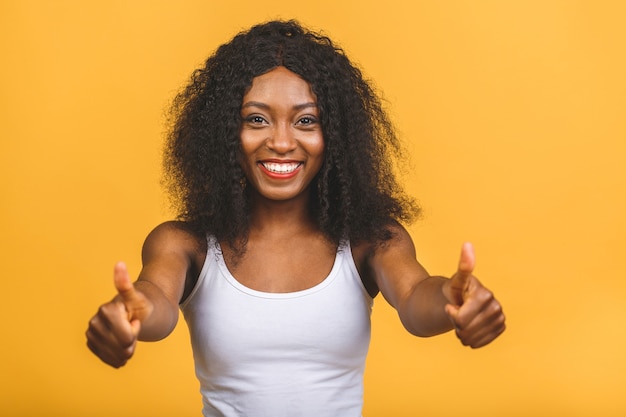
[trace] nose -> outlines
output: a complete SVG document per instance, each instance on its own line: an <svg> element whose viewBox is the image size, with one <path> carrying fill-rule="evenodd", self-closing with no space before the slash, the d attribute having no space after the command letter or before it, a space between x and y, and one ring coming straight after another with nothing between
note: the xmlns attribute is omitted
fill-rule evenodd
<svg viewBox="0 0 626 417"><path fill-rule="evenodd" d="M269 138L267 140L267 147L275 152L279 154L286 154L294 150L297 146L297 142L289 125L281 123L277 125L271 130Z"/></svg>

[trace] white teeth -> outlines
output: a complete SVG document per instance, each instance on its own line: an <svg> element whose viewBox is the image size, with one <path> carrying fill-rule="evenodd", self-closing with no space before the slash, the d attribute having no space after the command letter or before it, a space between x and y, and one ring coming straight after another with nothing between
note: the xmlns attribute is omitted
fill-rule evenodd
<svg viewBox="0 0 626 417"><path fill-rule="evenodd" d="M300 163L279 163L263 162L262 165L268 170L272 172L277 173L283 174L290 173L296 170L300 165Z"/></svg>

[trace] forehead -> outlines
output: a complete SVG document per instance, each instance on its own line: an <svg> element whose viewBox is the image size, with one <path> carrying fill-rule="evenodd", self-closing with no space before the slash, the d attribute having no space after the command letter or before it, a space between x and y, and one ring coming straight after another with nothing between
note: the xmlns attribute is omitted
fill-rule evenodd
<svg viewBox="0 0 626 417"><path fill-rule="evenodd" d="M257 101L267 103L284 101L300 104L313 102L315 104L316 99L308 82L307 82L298 75L282 66L274 69L253 79L251 87L244 96L244 104L248 101Z"/></svg>

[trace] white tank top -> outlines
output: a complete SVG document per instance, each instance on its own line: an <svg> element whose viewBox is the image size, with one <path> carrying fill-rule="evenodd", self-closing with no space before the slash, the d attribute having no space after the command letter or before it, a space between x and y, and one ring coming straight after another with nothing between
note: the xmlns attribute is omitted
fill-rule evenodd
<svg viewBox="0 0 626 417"><path fill-rule="evenodd" d="M253 290L239 283L228 270L219 247L213 238L209 238L207 256L196 286L181 308L190 331L196 374L200 382L205 416L248 417L361 417L363 398L363 373L370 340L370 318L373 301L364 287L353 260L349 244L342 245L338 251L331 272L321 283L305 290L288 293L269 293Z"/></svg>

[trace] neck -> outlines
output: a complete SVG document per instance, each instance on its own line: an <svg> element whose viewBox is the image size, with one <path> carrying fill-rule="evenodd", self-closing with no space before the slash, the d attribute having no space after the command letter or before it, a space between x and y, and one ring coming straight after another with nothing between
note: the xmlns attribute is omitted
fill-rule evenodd
<svg viewBox="0 0 626 417"><path fill-rule="evenodd" d="M317 228L313 219L309 203L310 199L308 195L302 195L294 199L282 201L274 201L265 199L259 196L254 196L252 202L252 207L250 221L250 236L260 233L267 237L271 236L292 235L295 233L305 231L311 232Z"/></svg>

